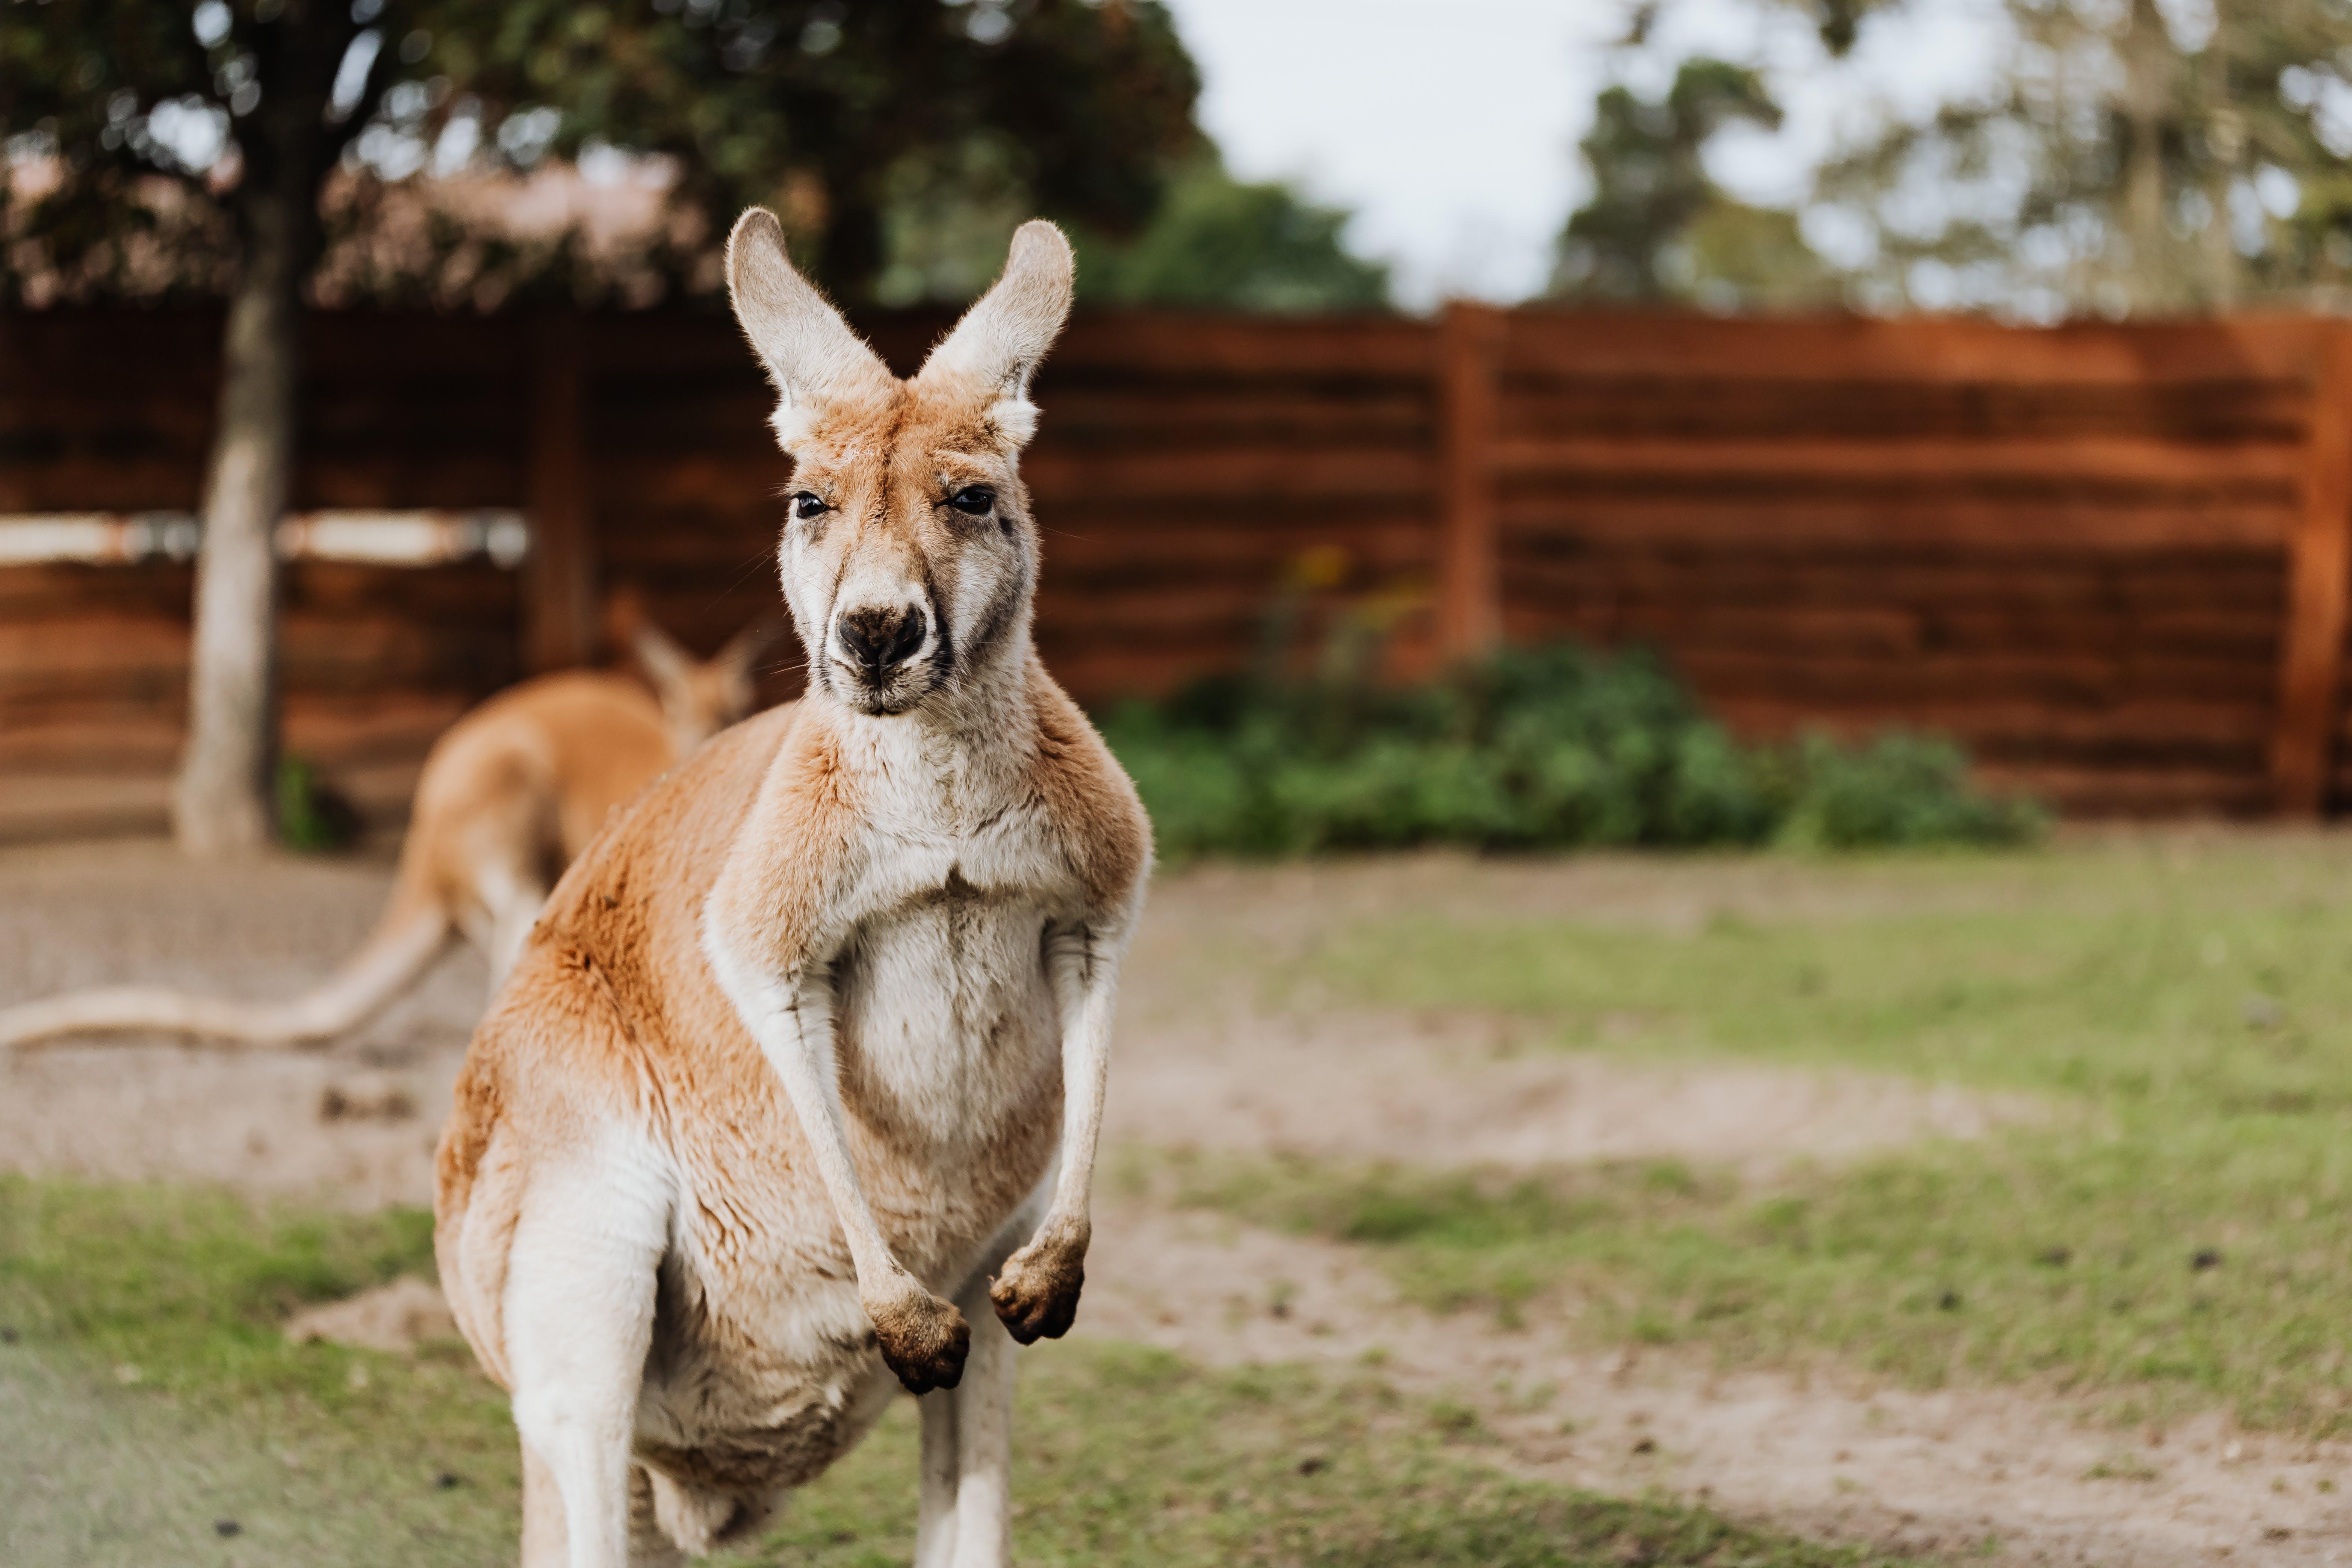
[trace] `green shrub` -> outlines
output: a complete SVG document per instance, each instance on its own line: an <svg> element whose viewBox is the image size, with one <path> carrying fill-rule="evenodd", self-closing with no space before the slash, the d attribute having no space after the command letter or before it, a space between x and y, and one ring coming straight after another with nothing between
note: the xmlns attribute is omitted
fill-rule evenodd
<svg viewBox="0 0 2352 1568"><path fill-rule="evenodd" d="M1297 682L1247 676L1210 680L1165 703L1125 702L1104 717L1104 733L1144 795L1166 859L1212 853L1265 856L1449 842L1497 849L1596 846L1795 845L1839 848L1889 845L2014 843L2034 837L2042 822L2034 805L1975 791L1958 747L1933 738L1892 733L1853 748L1815 735L1783 746L1744 745L1703 714L1691 694L1654 656L1556 647L1512 651L1426 685L1390 689L1340 675Z"/></svg>
<svg viewBox="0 0 2352 1568"><path fill-rule="evenodd" d="M285 847L298 851L322 852L345 848L357 838L362 826L355 809L323 779L316 768L304 758L289 755L279 758L275 780L278 837Z"/></svg>

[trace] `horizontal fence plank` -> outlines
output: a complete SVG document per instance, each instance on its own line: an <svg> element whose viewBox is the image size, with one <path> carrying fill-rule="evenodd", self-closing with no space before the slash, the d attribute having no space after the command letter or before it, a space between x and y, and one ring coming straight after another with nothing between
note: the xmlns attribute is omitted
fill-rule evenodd
<svg viewBox="0 0 2352 1568"><path fill-rule="evenodd" d="M2061 439L1707 440L1592 437L1496 442L1490 461L1504 483L1538 479L1618 486L1644 481L1675 487L1784 490L1899 486L1950 491L2032 489L2040 495L2105 491L2144 496L2177 489L2292 504L2300 474L2300 449L2271 441L2206 445L2109 437Z"/></svg>
<svg viewBox="0 0 2352 1568"><path fill-rule="evenodd" d="M1503 370L1583 375L1637 375L1670 364L1682 374L1733 381L1925 383L2123 384L2309 378L2315 371L2315 334L2309 319L2249 317L2219 321L2071 324L2049 329L2018 329L1969 318L1735 320L1637 312L1580 313L1533 309L1510 313L1503 347Z"/></svg>
<svg viewBox="0 0 2352 1568"><path fill-rule="evenodd" d="M1497 502L1502 550L1570 548L1574 542L1652 547L1677 543L1769 546L1782 551L1856 545L1879 551L1942 543L1973 552L2040 553L2046 564L2061 551L2094 549L2137 556L2166 551L2203 549L2283 550L2295 516L2291 494L2270 494L2251 500L2234 497L2134 499L2124 502L2076 494L2036 495L2027 501L1906 488L1883 496L1838 493L1593 494L1582 489L1521 486L1506 488Z"/></svg>

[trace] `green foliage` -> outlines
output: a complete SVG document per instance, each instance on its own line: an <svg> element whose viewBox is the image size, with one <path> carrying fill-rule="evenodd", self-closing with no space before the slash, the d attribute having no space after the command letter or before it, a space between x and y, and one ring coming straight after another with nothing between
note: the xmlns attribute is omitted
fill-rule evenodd
<svg viewBox="0 0 2352 1568"><path fill-rule="evenodd" d="M1827 272L1797 234L1793 214L1746 206L1718 188L1704 166L1703 153L1717 133L1735 123L1776 129L1782 113L1756 70L1702 57L1683 62L1666 96L1654 102L1618 84L1602 90L1581 150L1595 182L1592 195L1570 217L1560 238L1550 295L1580 300L1623 303L1696 302L1717 310L1764 302L1785 305L1822 296Z"/></svg>
<svg viewBox="0 0 2352 1568"><path fill-rule="evenodd" d="M344 848L357 838L362 825L356 810L321 778L315 767L300 757L287 755L279 759L276 780L277 826L279 843L298 851L322 852Z"/></svg>
<svg viewBox="0 0 2352 1568"><path fill-rule="evenodd" d="M1973 791L1960 752L1947 742L1892 734L1853 749L1814 736L1787 747L1743 746L1704 715L1691 695L1654 657L1558 647L1516 651L1426 685L1392 689L1343 678L1295 683L1254 677L1209 682L1166 704L1128 702L1108 714L1102 729L1150 808L1162 855L1174 861L1202 853L1275 855L1452 842L1501 849L1607 845L1678 846L1776 843L1837 848L1888 844L2013 843L2034 837L2041 818L2032 806Z"/></svg>
<svg viewBox="0 0 2352 1568"><path fill-rule="evenodd" d="M888 205L926 171L958 170L980 150L997 160L1009 200L1022 208L1130 235L1156 211L1168 171L1195 153L1197 74L1159 0L46 0L37 24L0 25L0 147L48 160L58 179L0 184L0 298L216 291L235 270L257 172L295 164L275 187L314 231L320 184L341 159L355 176L330 235L305 235L301 268L333 237L345 281L397 295L416 280L378 275L365 241L380 193L454 151L466 169L522 171L601 145L674 158L678 217L635 264L671 289L710 288L709 255L740 207L758 202L781 212L801 261L845 300L868 301L887 263ZM487 258L453 234L434 234L425 251L472 279L504 269L504 287L580 286L575 252L556 247ZM355 93L332 93L345 60L372 65L342 79ZM7 0L21 18L34 0Z"/></svg>
<svg viewBox="0 0 2352 1568"><path fill-rule="evenodd" d="M1286 184L1237 183L1211 150L1185 162L1140 231L1121 234L1098 224L1073 224L1080 300L1091 305L1154 305L1281 313L1381 310L1387 304L1388 269L1349 254L1339 239L1349 215L1308 203ZM902 166L891 181L885 202L887 266L876 288L878 302L892 306L964 301L980 292L1002 268L1009 235L1034 212L1011 151L993 142L975 142L953 163Z"/></svg>
<svg viewBox="0 0 2352 1568"><path fill-rule="evenodd" d="M1080 297L1089 303L1210 307L1270 313L1381 310L1388 301L1387 267L1349 255L1340 239L1349 214L1309 203L1286 184L1236 182L1213 155L1198 159L1172 182L1158 212L1142 232L1122 244L1083 232L1078 237Z"/></svg>
<svg viewBox="0 0 2352 1568"><path fill-rule="evenodd" d="M929 0L524 0L495 6L497 26L479 26L478 0L446 0L447 35L434 34L432 60L511 115L540 105L560 111L541 148L567 156L597 141L677 159L677 195L715 238L747 204L770 205L783 219L799 260L842 300L868 302L888 262L888 216L894 198L984 157L1023 217L1041 212L1129 233L1155 210L1167 169L1199 144L1192 116L1198 75L1159 0L981 0L957 6Z"/></svg>

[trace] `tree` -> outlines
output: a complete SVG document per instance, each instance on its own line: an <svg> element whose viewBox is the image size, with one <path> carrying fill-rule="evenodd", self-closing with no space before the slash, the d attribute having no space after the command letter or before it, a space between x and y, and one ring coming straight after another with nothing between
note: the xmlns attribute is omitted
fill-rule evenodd
<svg viewBox="0 0 2352 1568"><path fill-rule="evenodd" d="M491 30L468 26L477 0L446 0L425 15L418 42L449 78L470 85L404 121L406 133L436 142L456 124L498 115L497 141L519 145L538 115L537 147L567 158L603 142L675 161L675 199L722 234L735 213L754 203L777 210L806 269L845 303L873 303L887 263L891 211L924 187L976 178L1023 209L1129 234L1154 213L1170 167L1201 143L1192 115L1199 78L1158 0L515 0Z"/></svg>
<svg viewBox="0 0 2352 1568"><path fill-rule="evenodd" d="M1843 263L1866 304L1993 307L2040 318L2091 309L2113 315L2219 309L2257 300L2343 306L2352 270L2352 193L2341 171L2352 146L2352 10L2340 0L2214 0L2203 16L2183 7L2176 27L2155 0L2008 0L2010 51L1997 79L1976 99L1949 106L1926 123L1888 125L1821 170L1814 198L1819 230L1843 238Z"/></svg>
<svg viewBox="0 0 2352 1568"><path fill-rule="evenodd" d="M410 175L431 160L522 167L604 143L676 160L675 198L697 221L668 266L681 283L716 278L710 252L736 209L757 200L781 208L814 271L846 300L866 299L882 268L883 205L892 180L911 164L951 164L982 142L998 148L1034 207L1122 231L1145 221L1171 163L1197 142L1190 116L1198 79L1162 8L1151 0L0 0L0 129L9 157L0 185L1 283L18 300L184 291L227 294L220 414L205 488L188 738L173 806L180 843L201 855L247 852L268 838L277 565L271 545L292 467L301 290L322 249L321 194L331 174L361 182Z"/></svg>
<svg viewBox="0 0 2352 1568"><path fill-rule="evenodd" d="M1213 154L1197 159L1171 184L1162 206L1141 233L1124 244L1081 232L1078 237L1080 295L1087 302L1215 307L1278 314L1381 310L1389 300L1388 268L1349 254L1339 238L1349 214L1310 203L1285 184L1236 182Z"/></svg>
<svg viewBox="0 0 2352 1568"><path fill-rule="evenodd" d="M301 279L319 250L318 187L362 122L380 78L381 51L356 47L372 0L207 0L194 7L140 0L53 0L37 6L12 0L15 25L0 30L0 125L24 153L55 161L58 184L7 215L15 245L67 283L136 268L142 238L170 231L217 238L231 255L220 407L205 487L192 668L189 737L173 804L175 830L184 849L207 856L248 851L268 841L277 570L272 536L285 500L291 465Z"/></svg>
<svg viewBox="0 0 2352 1568"><path fill-rule="evenodd" d="M1593 195L1568 219L1549 291L1554 297L1621 303L1697 302L1714 309L1797 302L1822 291L1823 270L1798 234L1794 214L1744 205L1720 188L1704 167L1705 148L1724 128L1743 122L1772 130L1782 114L1757 71L1722 60L1695 58L1680 64L1669 91L1658 101L1646 100L1621 83L1605 88L1596 101L1594 124L1580 146L1594 180Z"/></svg>

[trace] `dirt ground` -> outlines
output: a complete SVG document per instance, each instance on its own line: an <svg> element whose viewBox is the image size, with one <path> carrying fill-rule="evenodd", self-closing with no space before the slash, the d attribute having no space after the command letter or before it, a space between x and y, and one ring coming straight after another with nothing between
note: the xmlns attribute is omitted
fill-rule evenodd
<svg viewBox="0 0 2352 1568"><path fill-rule="evenodd" d="M2352 1563L2352 1518L2315 1483L2352 1484L2352 1447L2242 1434L2218 1417L2133 1435L2092 1426L2075 1405L2022 1391L1893 1391L1836 1370L1725 1375L1687 1354L1578 1353L1538 1324L1508 1331L1470 1314L1439 1319L1406 1303L1357 1251L1104 1194L1083 1330L1157 1343L1210 1362L1304 1361L1359 1373L1372 1361L1402 1388L1472 1405L1496 1439L1496 1460L1525 1473L1623 1493L1665 1489L1761 1521L1958 1558L1997 1538L2006 1563ZM1511 1019L1276 1007L1219 970L1235 942L1279 958L1340 920L1383 909L1557 911L1679 928L1719 913L1866 912L1896 891L1852 876L1829 886L1791 863L1595 858L1546 866L1494 866L1430 856L1360 865L1197 872L1163 880L1131 964L1115 1079L1111 1137L1129 1143L1402 1159L1430 1165L1685 1156L1766 1169L1785 1159L1836 1160L1909 1139L1976 1136L2042 1107L1854 1073L1680 1066L1517 1050ZM321 1053L233 1053L142 1042L47 1050L0 1066L0 1168L50 1173L220 1181L249 1192L362 1205L429 1201L430 1146L486 978L478 959L457 952L415 994L354 1037ZM83 984L139 978L255 994L287 993L320 973L366 930L389 879L384 865L287 860L226 876L184 865L158 844L124 843L0 852L0 1005ZM400 1339L431 1315L414 1291L312 1325L337 1337ZM2133 1479L2094 1479L2127 1442Z"/></svg>

